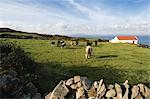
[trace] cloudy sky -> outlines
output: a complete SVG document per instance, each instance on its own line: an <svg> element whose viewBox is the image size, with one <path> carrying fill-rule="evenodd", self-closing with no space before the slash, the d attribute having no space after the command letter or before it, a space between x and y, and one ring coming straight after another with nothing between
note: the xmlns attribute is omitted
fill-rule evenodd
<svg viewBox="0 0 150 99"><path fill-rule="evenodd" d="M87 34L94 35L92 34L102 35L117 34L121 35L125 34L130 35L145 35L150 34L150 0L0 0L0 27L7 27L19 30L30 32L34 32L50 34Z"/></svg>

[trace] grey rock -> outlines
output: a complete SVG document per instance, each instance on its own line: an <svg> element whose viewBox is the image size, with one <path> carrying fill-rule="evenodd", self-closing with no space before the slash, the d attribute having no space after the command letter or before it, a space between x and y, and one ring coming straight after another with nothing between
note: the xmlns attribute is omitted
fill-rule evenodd
<svg viewBox="0 0 150 99"><path fill-rule="evenodd" d="M87 77L81 77L81 82L83 86L86 91L89 90L90 86L91 88L91 83L88 79Z"/></svg>
<svg viewBox="0 0 150 99"><path fill-rule="evenodd" d="M106 89L105 89L98 95L98 99L99 99L103 98L106 92Z"/></svg>
<svg viewBox="0 0 150 99"><path fill-rule="evenodd" d="M98 83L100 83L98 85L97 92L99 92L102 86L103 80L102 78Z"/></svg>
<svg viewBox="0 0 150 99"><path fill-rule="evenodd" d="M85 88L81 87L77 89L76 95L76 99L80 99L84 94L84 89Z"/></svg>
<svg viewBox="0 0 150 99"><path fill-rule="evenodd" d="M2 89L3 91L2 93L0 92L0 94L4 94L3 95L3 97L7 97L8 98L13 97L23 99L31 99L32 96L35 96L36 92L37 94L37 89L33 83L32 82L26 83L29 81L23 82L24 80L21 81L20 78L15 77L18 75L17 72L13 71L15 70L11 70L8 72L6 73L10 75L1 75L0 78L0 90Z"/></svg>
<svg viewBox="0 0 150 99"><path fill-rule="evenodd" d="M23 87L24 86L19 85L21 86L17 86L17 88L12 91L11 95L18 97L20 96L20 92L22 91Z"/></svg>
<svg viewBox="0 0 150 99"><path fill-rule="evenodd" d="M12 89L16 89L19 84L20 80L17 78L13 78L11 81L12 84L14 88Z"/></svg>
<svg viewBox="0 0 150 99"><path fill-rule="evenodd" d="M115 87L117 94L117 98L120 99L122 98L122 90L120 85L116 83L115 82Z"/></svg>
<svg viewBox="0 0 150 99"><path fill-rule="evenodd" d="M28 82L30 83L27 83L25 87L26 87L27 92L30 93L34 94L37 93L38 90L37 89L33 83L32 82Z"/></svg>
<svg viewBox="0 0 150 99"><path fill-rule="evenodd" d="M81 99L87 99L85 95L80 98Z"/></svg>
<svg viewBox="0 0 150 99"><path fill-rule="evenodd" d="M145 91L145 99L150 99L150 89L146 86L144 87Z"/></svg>
<svg viewBox="0 0 150 99"><path fill-rule="evenodd" d="M136 99L143 99L143 98L140 93L139 93L137 97L134 98Z"/></svg>
<svg viewBox="0 0 150 99"><path fill-rule="evenodd" d="M137 85L140 89L140 93L143 94L141 95L145 97L145 99L150 99L150 90L148 91L149 88L144 85L144 84L141 83Z"/></svg>
<svg viewBox="0 0 150 99"><path fill-rule="evenodd" d="M52 92L48 93L45 97L45 99L50 99L51 93Z"/></svg>
<svg viewBox="0 0 150 99"><path fill-rule="evenodd" d="M8 75L2 75L4 76L0 76L0 89L3 87L5 87L3 86L11 82L12 76Z"/></svg>
<svg viewBox="0 0 150 99"><path fill-rule="evenodd" d="M36 93L31 99L41 99L41 94L40 93Z"/></svg>
<svg viewBox="0 0 150 99"><path fill-rule="evenodd" d="M82 87L82 83L80 82L78 82L77 85L78 88Z"/></svg>
<svg viewBox="0 0 150 99"><path fill-rule="evenodd" d="M13 70L9 70L7 73L7 75L11 75L13 77L17 77L18 73L17 72Z"/></svg>
<svg viewBox="0 0 150 99"><path fill-rule="evenodd" d="M4 76L0 76L0 90L7 82L6 83L7 78Z"/></svg>
<svg viewBox="0 0 150 99"><path fill-rule="evenodd" d="M123 84L124 85L126 89L125 93L122 98L123 99L128 99L129 90L129 86L128 81L127 79Z"/></svg>
<svg viewBox="0 0 150 99"><path fill-rule="evenodd" d="M108 90L105 96L108 97L114 97L116 95L116 91L114 89L110 89L109 92Z"/></svg>
<svg viewBox="0 0 150 99"><path fill-rule="evenodd" d="M90 86L92 87L87 91L88 93L88 97L96 97L97 96L97 92L94 86Z"/></svg>
<svg viewBox="0 0 150 99"><path fill-rule="evenodd" d="M136 85L134 85L131 90L132 91L131 98L132 99L137 97L139 93L139 87Z"/></svg>
<svg viewBox="0 0 150 99"><path fill-rule="evenodd" d="M145 93L145 88L144 90L145 86L145 85L141 83L137 85L140 89L140 91L142 94L143 96Z"/></svg>
<svg viewBox="0 0 150 99"><path fill-rule="evenodd" d="M97 90L98 86L98 82L96 81L94 81L93 85Z"/></svg>
<svg viewBox="0 0 150 99"><path fill-rule="evenodd" d="M73 89L77 89L78 87L78 85L76 84L72 84L70 87Z"/></svg>
<svg viewBox="0 0 150 99"><path fill-rule="evenodd" d="M73 80L75 79L71 78L66 81L66 85L69 86L72 84L73 84Z"/></svg>
<svg viewBox="0 0 150 99"><path fill-rule="evenodd" d="M108 89L113 89L114 87L114 85L110 84L108 87Z"/></svg>
<svg viewBox="0 0 150 99"><path fill-rule="evenodd" d="M80 82L81 78L80 80L80 76L74 76L74 83Z"/></svg>
<svg viewBox="0 0 150 99"><path fill-rule="evenodd" d="M95 97L90 97L87 99L95 99Z"/></svg>
<svg viewBox="0 0 150 99"><path fill-rule="evenodd" d="M101 98L105 93L106 91L105 84L103 83L99 91L97 91L97 97Z"/></svg>
<svg viewBox="0 0 150 99"><path fill-rule="evenodd" d="M54 89L51 94L50 99L57 98L64 98L64 96L66 96L69 91L67 87L65 86L65 82L64 81L60 81L60 82Z"/></svg>
<svg viewBox="0 0 150 99"><path fill-rule="evenodd" d="M30 96L32 95L29 94L25 95L25 93L21 99L31 99Z"/></svg>
<svg viewBox="0 0 150 99"><path fill-rule="evenodd" d="M52 96L52 97L48 99L65 99L62 97L60 98L56 96Z"/></svg>

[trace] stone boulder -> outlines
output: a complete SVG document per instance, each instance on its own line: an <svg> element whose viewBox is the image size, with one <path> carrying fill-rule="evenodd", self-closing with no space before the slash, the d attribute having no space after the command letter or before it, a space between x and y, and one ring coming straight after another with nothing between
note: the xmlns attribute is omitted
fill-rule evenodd
<svg viewBox="0 0 150 99"><path fill-rule="evenodd" d="M115 97L116 93L117 92L113 89L109 89L111 90L107 91L105 96L109 98L111 97Z"/></svg>
<svg viewBox="0 0 150 99"><path fill-rule="evenodd" d="M50 96L49 99L56 99L54 98L59 99L64 99L64 98L67 94L69 91L69 90L66 86L65 81L60 81L60 83L55 87Z"/></svg>
<svg viewBox="0 0 150 99"><path fill-rule="evenodd" d="M74 79L72 78L71 78L66 81L66 85L69 86L74 83Z"/></svg>
<svg viewBox="0 0 150 99"><path fill-rule="evenodd" d="M74 76L74 83L76 83L80 82L81 79L80 76Z"/></svg>

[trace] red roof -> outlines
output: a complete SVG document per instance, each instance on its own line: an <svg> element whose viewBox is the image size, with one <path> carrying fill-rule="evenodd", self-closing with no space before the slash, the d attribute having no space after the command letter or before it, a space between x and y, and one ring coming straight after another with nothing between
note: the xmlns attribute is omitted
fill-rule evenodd
<svg viewBox="0 0 150 99"><path fill-rule="evenodd" d="M136 40L139 39L135 36L118 36L116 37L120 40Z"/></svg>

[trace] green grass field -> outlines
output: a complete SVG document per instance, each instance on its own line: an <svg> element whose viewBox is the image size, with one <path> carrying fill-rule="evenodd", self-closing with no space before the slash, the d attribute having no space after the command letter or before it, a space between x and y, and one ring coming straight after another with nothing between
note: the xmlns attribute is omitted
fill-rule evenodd
<svg viewBox="0 0 150 99"><path fill-rule="evenodd" d="M103 43L99 43L98 46L93 46L94 53L93 54L92 58L88 60L85 59L85 42L79 42L79 46L73 46L75 47L67 46L67 47L62 49L62 48L54 46L51 46L50 40L37 40L31 39L33 40L13 39L7 39L7 41L10 41L15 42L19 45L30 55L33 60L39 64L45 73L44 75L41 75L39 82L41 82L41 86L43 86L43 91L49 90L56 85L57 85L61 78L66 79L67 77L71 77L74 75L79 75L86 76L93 81L94 80L100 80L102 77L107 84L111 83L114 84L115 82L120 83L121 83L128 79L130 84L134 84L142 82L148 85L149 85L150 81L150 49L138 47L136 45L128 44L119 44Z"/></svg>

